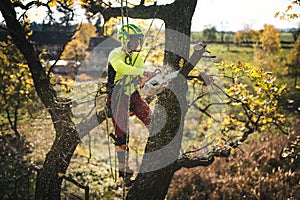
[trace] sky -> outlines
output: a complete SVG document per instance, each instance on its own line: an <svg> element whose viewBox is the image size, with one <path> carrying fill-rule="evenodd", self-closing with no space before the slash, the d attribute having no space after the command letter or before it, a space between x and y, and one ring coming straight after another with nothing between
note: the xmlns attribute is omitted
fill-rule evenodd
<svg viewBox="0 0 300 200"><path fill-rule="evenodd" d="M291 22L274 18L275 13L285 11L290 1L288 0L198 0L196 10L193 17L192 24L192 31L200 31L209 26L215 26L218 31L224 30L225 31L232 31L243 30L246 25L255 30L262 29L264 24L271 24L278 28L295 28L300 23L300 19ZM295 10L300 14L300 7Z"/></svg>
<svg viewBox="0 0 300 200"><path fill-rule="evenodd" d="M252 29L256 30L263 29L263 24L271 24L278 28L297 28L300 23L300 19L290 21L282 20L278 18L274 18L275 12L282 12L286 9L289 4L290 0L198 0L197 5L192 21L192 31L201 31L205 28L215 26L218 31L234 31L243 30L247 26ZM34 11L31 16L38 22L41 23L42 16L40 11ZM157 0L157 4L164 4L173 2L175 0ZM78 22L85 20L81 16L77 16ZM300 13L300 7L296 7L297 13Z"/></svg>

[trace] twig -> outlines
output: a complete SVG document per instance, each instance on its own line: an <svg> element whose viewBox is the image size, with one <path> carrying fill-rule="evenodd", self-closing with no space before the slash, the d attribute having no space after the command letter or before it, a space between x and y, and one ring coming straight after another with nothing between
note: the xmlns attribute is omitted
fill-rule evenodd
<svg viewBox="0 0 300 200"><path fill-rule="evenodd" d="M58 177L65 179L67 181L68 181L72 183L80 188L85 190L85 200L88 200L89 198L89 186L85 185L82 184L70 177L68 177L64 174L60 173L56 174L58 175Z"/></svg>

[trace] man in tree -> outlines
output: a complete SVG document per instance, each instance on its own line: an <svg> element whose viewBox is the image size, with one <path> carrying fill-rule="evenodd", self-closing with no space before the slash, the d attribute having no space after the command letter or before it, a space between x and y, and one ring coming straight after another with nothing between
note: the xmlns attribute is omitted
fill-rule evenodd
<svg viewBox="0 0 300 200"><path fill-rule="evenodd" d="M115 148L117 153L118 161L119 176L124 179L125 183L129 181L133 174L133 170L128 165L129 152L128 145L128 138L129 134L128 121L129 115L135 115L149 128L151 111L146 101L142 99L138 91L137 91L139 83L143 83L148 78L154 74L151 72L145 71L146 69L142 58L139 53L138 47L142 45L142 41L144 36L140 28L133 24L129 24L123 26L118 33L118 39L121 40L122 46L112 50L108 58L108 87L110 91L106 101L109 113L111 114L115 130L115 135L112 135L115 141Z"/></svg>

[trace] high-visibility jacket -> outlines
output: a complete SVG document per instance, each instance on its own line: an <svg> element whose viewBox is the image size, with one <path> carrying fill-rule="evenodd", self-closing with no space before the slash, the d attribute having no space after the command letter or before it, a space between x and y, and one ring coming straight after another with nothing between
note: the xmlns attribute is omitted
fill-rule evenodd
<svg viewBox="0 0 300 200"><path fill-rule="evenodd" d="M112 76L111 73L115 77L110 77L107 79L111 79L113 78L114 84L123 86L124 88L124 93L130 95L137 89L136 80L139 77L143 77L144 72L146 67L145 66L142 58L138 52L132 52L130 55L126 54L122 47L118 47L111 51L108 58L108 67L112 67L114 71L113 73L109 72L108 76ZM126 76L125 80L120 80L125 76ZM134 66L133 64L134 61Z"/></svg>

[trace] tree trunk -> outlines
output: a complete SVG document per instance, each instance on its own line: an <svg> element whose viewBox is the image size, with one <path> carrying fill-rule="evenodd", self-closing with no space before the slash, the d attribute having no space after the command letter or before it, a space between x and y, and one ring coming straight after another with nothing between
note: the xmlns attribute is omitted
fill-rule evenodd
<svg viewBox="0 0 300 200"><path fill-rule="evenodd" d="M185 97L186 89L186 84L184 79L180 78L174 81L173 86L170 90L165 91L163 94L159 95L158 101L153 115L150 136L148 140L139 173L133 185L128 192L127 199L154 199L152 200L164 199L168 191L169 185L175 171L173 164L178 159L179 151L181 146L184 123L184 119L187 108L187 105ZM160 127L161 122L165 120L164 127L160 130L155 130L155 127ZM166 119L162 119L162 115L166 117Z"/></svg>
<svg viewBox="0 0 300 200"><path fill-rule="evenodd" d="M71 118L72 115L70 105L64 100L58 99L55 91L50 83L49 77L39 61L39 58L31 43L26 38L26 34L23 28L16 18L16 13L10 0L0 0L0 8L2 15L4 18L9 32L14 43L23 55L30 69L36 90L43 103L50 114L56 133L56 137L51 149L48 153L42 168L38 175L36 185L36 199L60 199L60 195L62 179L58 175L58 173L65 173L71 158L76 147L79 142L79 137L75 128L75 126Z"/></svg>
<svg viewBox="0 0 300 200"><path fill-rule="evenodd" d="M139 172L133 185L129 190L126 199L151 199L155 200L164 199L166 195L175 170L174 164L178 157L181 144L184 124L184 120L187 110L186 94L187 88L186 79L182 76L178 76L172 83L170 88L158 96L158 100L153 115L150 136L147 142L143 159ZM178 63L181 58L187 60L189 55L190 45L190 37L191 21L196 5L197 0L181 1L176 0L169 8L168 12L163 19L165 21L166 35L166 47L164 63L169 65L178 70ZM155 130L161 126L162 121L166 121L161 130Z"/></svg>
<svg viewBox="0 0 300 200"><path fill-rule="evenodd" d="M69 105L63 107L57 108L53 111L50 112L56 133L56 136L53 144L49 152L48 152L42 169L38 175L36 185L36 199L60 199L60 197L62 178L58 174L60 173L65 174L69 164L72 156L80 140L75 126L70 117L72 113Z"/></svg>

